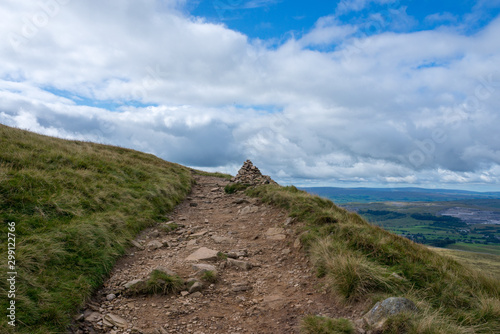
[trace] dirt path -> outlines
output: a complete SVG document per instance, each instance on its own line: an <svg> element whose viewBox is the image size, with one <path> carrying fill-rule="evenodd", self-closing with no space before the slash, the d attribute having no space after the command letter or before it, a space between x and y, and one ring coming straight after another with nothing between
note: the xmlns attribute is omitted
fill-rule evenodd
<svg viewBox="0 0 500 334"><path fill-rule="evenodd" d="M284 211L261 203L240 193L229 195L224 193L225 180L213 177L195 176L197 183L189 197L175 209L170 219L183 227L167 234L159 228L148 229L135 240L146 247L142 249L134 247L119 261L101 290L96 294L76 323L78 328L74 333L192 333L196 334L221 333L299 333L300 318L309 314L319 314L328 316L354 318L356 311L338 310L322 289L296 240L296 227L293 223L287 224L287 216ZM156 268L160 266L173 271L186 280L195 277L196 271L192 266L197 262L216 266L219 279L213 284L204 282L202 290L189 294L185 291L171 295L146 295L128 296L124 292L125 284L136 279L145 279ZM211 260L187 260L186 258L203 247L230 255L228 259L217 257Z"/></svg>

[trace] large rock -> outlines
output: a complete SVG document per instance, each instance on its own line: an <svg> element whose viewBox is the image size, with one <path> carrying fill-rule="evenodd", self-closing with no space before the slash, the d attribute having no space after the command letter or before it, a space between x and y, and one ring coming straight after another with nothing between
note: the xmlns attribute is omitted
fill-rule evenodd
<svg viewBox="0 0 500 334"><path fill-rule="evenodd" d="M199 263L201 264L192 264L192 268L198 273L200 274L205 272L207 271L211 271L215 273L216 275L217 271L215 266L212 266L214 265Z"/></svg>
<svg viewBox="0 0 500 334"><path fill-rule="evenodd" d="M105 315L103 320L104 324L109 326L110 327L117 326L115 327L122 328L127 328L128 326L128 324L126 320L116 315L112 314L108 314L106 315Z"/></svg>
<svg viewBox="0 0 500 334"><path fill-rule="evenodd" d="M282 228L269 228L266 232L265 234L268 239L275 240L284 240L286 237L285 233L287 232Z"/></svg>
<svg viewBox="0 0 500 334"><path fill-rule="evenodd" d="M415 304L410 300L405 298L399 297L390 297L381 302L376 303L376 304L363 318L367 325L368 325L375 329L379 329L383 327L384 324L388 317L404 312L415 312L418 310Z"/></svg>
<svg viewBox="0 0 500 334"><path fill-rule="evenodd" d="M234 267L236 267L245 270L249 270L252 268L252 264L246 261L237 260L230 258L228 258L227 261L228 264Z"/></svg>
<svg viewBox="0 0 500 334"><path fill-rule="evenodd" d="M208 261L212 260L216 260L218 252L215 250L209 249L205 247L201 247L196 251L188 256L185 261L202 261L206 260Z"/></svg>

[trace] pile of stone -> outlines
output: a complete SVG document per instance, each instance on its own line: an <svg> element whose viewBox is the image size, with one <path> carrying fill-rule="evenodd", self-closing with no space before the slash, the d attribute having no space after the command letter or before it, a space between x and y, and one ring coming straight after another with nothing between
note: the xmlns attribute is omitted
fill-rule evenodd
<svg viewBox="0 0 500 334"><path fill-rule="evenodd" d="M270 176L263 175L257 167L253 165L253 164L250 160L246 160L236 176L230 180L231 182L244 184L254 185L271 184L278 184L270 178Z"/></svg>

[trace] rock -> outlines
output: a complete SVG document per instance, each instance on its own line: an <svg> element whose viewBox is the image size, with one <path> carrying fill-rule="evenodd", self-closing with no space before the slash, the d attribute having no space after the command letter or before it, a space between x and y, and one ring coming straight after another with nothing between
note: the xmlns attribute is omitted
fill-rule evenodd
<svg viewBox="0 0 500 334"><path fill-rule="evenodd" d="M197 207L198 205L199 204L195 202L191 202L189 205L191 206L189 207Z"/></svg>
<svg viewBox="0 0 500 334"><path fill-rule="evenodd" d="M198 291L196 292L195 292L191 294L190 293L190 297L198 298L203 296L204 295L200 292Z"/></svg>
<svg viewBox="0 0 500 334"><path fill-rule="evenodd" d="M381 302L376 303L375 305L363 318L367 324L377 330L377 329L381 329L388 317L398 314L402 312L415 312L418 310L415 304L410 300L405 298L399 297L390 297Z"/></svg>
<svg viewBox="0 0 500 334"><path fill-rule="evenodd" d="M200 264L192 264L192 268L199 274L203 273L207 271L212 271L215 273L217 273L216 267L212 265L208 264L198 263Z"/></svg>
<svg viewBox="0 0 500 334"><path fill-rule="evenodd" d="M103 320L111 324L112 326L109 327L115 326L119 328L127 328L128 326L128 324L126 320L116 315L112 314L109 314L105 315Z"/></svg>
<svg viewBox="0 0 500 334"><path fill-rule="evenodd" d="M295 221L295 219L291 217L288 217L285 222L284 225L287 226L293 224Z"/></svg>
<svg viewBox="0 0 500 334"><path fill-rule="evenodd" d="M116 297L116 295L114 294L108 294L106 297L107 300L110 301L114 300Z"/></svg>
<svg viewBox="0 0 500 334"><path fill-rule="evenodd" d="M234 283L231 289L234 292L241 292L250 290L251 288L250 286L244 283Z"/></svg>
<svg viewBox="0 0 500 334"><path fill-rule="evenodd" d="M282 250L281 253L283 255L287 255L291 253L291 250L288 248L286 248Z"/></svg>
<svg viewBox="0 0 500 334"><path fill-rule="evenodd" d="M249 201L243 198L237 198L239 199L235 199L233 202L233 204L239 205L240 204L245 204L250 203Z"/></svg>
<svg viewBox="0 0 500 334"><path fill-rule="evenodd" d="M146 284L144 283L146 282L140 279L136 279L131 281L130 281L125 284L124 287L127 289L133 289L140 285Z"/></svg>
<svg viewBox="0 0 500 334"><path fill-rule="evenodd" d="M209 232L207 230L203 230L201 231L190 235L189 238L195 238L203 236Z"/></svg>
<svg viewBox="0 0 500 334"><path fill-rule="evenodd" d="M200 282L197 281L189 288L189 292L190 294L196 292L201 291L203 288L203 284Z"/></svg>
<svg viewBox="0 0 500 334"><path fill-rule="evenodd" d="M212 260L216 260L218 252L215 250L209 249L205 247L201 247L196 251L188 256L185 261L201 261L205 260L209 261Z"/></svg>
<svg viewBox="0 0 500 334"><path fill-rule="evenodd" d="M233 239L228 237L218 236L211 236L212 240L216 243L229 243L233 242Z"/></svg>
<svg viewBox="0 0 500 334"><path fill-rule="evenodd" d="M151 250L155 250L160 248L163 247L163 243L157 240L152 240L154 241L150 241L147 245L147 248Z"/></svg>
<svg viewBox="0 0 500 334"><path fill-rule="evenodd" d="M293 247L299 249L297 248L301 248L301 242L300 237L297 237L295 241L294 242Z"/></svg>
<svg viewBox="0 0 500 334"><path fill-rule="evenodd" d="M226 255L230 258L236 259L240 257L244 257L248 256L248 252L245 248L245 250L233 250L227 253Z"/></svg>
<svg viewBox="0 0 500 334"><path fill-rule="evenodd" d="M284 240L286 237L285 233L287 232L282 228L269 228L265 234L268 239L275 240Z"/></svg>
<svg viewBox="0 0 500 334"><path fill-rule="evenodd" d="M244 215L246 214L258 212L259 208L257 206L249 205L239 210L239 214Z"/></svg>
<svg viewBox="0 0 500 334"><path fill-rule="evenodd" d="M135 240L132 240L131 243L133 246L141 250L144 250L145 248L145 247Z"/></svg>
<svg viewBox="0 0 500 334"><path fill-rule="evenodd" d="M228 258L227 261L228 264L234 267L236 267L245 270L249 270L252 268L252 264L246 261L237 260L230 258Z"/></svg>
<svg viewBox="0 0 500 334"><path fill-rule="evenodd" d="M92 322L93 323L99 321L102 317L102 315L100 313L96 312L92 312L85 316L84 320L88 322Z"/></svg>
<svg viewBox="0 0 500 334"><path fill-rule="evenodd" d="M185 296L189 295L189 292L187 291L182 291L180 292L181 296L185 297Z"/></svg>
<svg viewBox="0 0 500 334"><path fill-rule="evenodd" d="M219 189L217 186L216 188L213 188L209 191L213 192L215 192L219 191Z"/></svg>

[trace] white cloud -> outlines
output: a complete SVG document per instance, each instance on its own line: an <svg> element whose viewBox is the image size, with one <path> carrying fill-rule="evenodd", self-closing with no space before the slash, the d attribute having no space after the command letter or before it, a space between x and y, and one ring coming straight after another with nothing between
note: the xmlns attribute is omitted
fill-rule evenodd
<svg viewBox="0 0 500 334"><path fill-rule="evenodd" d="M56 15L15 50L6 39L0 45L1 63L0 68L0 123L67 138L85 139L140 149L186 165L232 171L247 158L251 158L266 174L295 181L320 179L324 182L365 182L391 184L481 183L498 186L500 175L498 153L500 149L498 105L500 85L500 47L497 42L500 26L498 18L477 34L467 36L454 29L408 33L382 32L369 36L356 34L358 26L344 24L331 16L320 19L313 29L300 38L291 38L277 47L267 47L265 41L252 40L224 26L181 14L180 2L171 2L168 8L153 0L139 3L130 0L108 2L94 6L92 1L63 4ZM23 17L32 18L40 9L39 5L11 1L0 8L1 16L8 18L0 24L0 32L5 36L13 32L22 36ZM98 108L80 105L86 99L99 102ZM349 2L352 8L362 8L368 1ZM63 89L65 98L50 92ZM147 106L131 107L132 102L140 102Z"/></svg>

